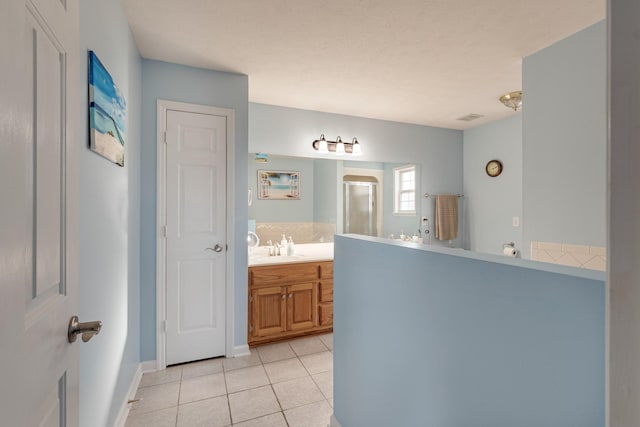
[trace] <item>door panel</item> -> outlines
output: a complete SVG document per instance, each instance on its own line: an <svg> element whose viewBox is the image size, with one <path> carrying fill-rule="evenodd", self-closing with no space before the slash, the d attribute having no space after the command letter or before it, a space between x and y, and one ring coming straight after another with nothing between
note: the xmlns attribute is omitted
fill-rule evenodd
<svg viewBox="0 0 640 427"><path fill-rule="evenodd" d="M182 152L199 152L213 154L217 152L217 146L216 142L220 138L216 129L205 127L191 126L183 126L180 130L181 134L179 140L179 150Z"/></svg>
<svg viewBox="0 0 640 427"><path fill-rule="evenodd" d="M209 285L214 279L212 265L209 260L188 260L179 263L178 283L180 300L178 305L179 315L178 329L179 333L197 332L203 329L210 328L215 328L217 319L212 308L216 306L215 295Z"/></svg>
<svg viewBox="0 0 640 427"><path fill-rule="evenodd" d="M179 232L181 236L192 233L214 233L214 225L217 221L213 197L215 195L216 183L216 172L214 167L208 166L198 166L184 165L180 167L180 204L180 228Z"/></svg>
<svg viewBox="0 0 640 427"><path fill-rule="evenodd" d="M47 427L55 427L65 425L66 410L64 402L64 396L66 396L66 384L63 376L47 394L40 408L35 408L32 414L32 422L28 425Z"/></svg>
<svg viewBox="0 0 640 427"><path fill-rule="evenodd" d="M166 233L167 257L167 345L166 349L167 365L225 355L226 325L225 321L226 269L226 118L222 116L168 110L166 118L167 127L166 132L166 207L167 229Z"/></svg>
<svg viewBox="0 0 640 427"><path fill-rule="evenodd" d="M28 426L78 426L78 346L67 342L67 329L70 317L78 312L77 258L78 190L77 168L80 143L76 131L79 127L78 93L79 13L77 0L69 0L64 4L57 0L17 1L3 2L0 27L0 42L4 54L0 58L0 70L4 83L0 88L4 119L0 131L0 191L6 203L0 203L0 324L0 361L0 412L3 425Z"/></svg>
<svg viewBox="0 0 640 427"><path fill-rule="evenodd" d="M33 64L32 73L34 88L32 109L35 125L33 137L34 157L35 204L34 241L35 249L34 253L36 278L33 293L34 298L57 292L62 282L60 264L63 245L61 235L62 181L63 183L61 158L63 139L61 130L63 126L64 90L64 82L62 78L66 67L63 50L31 15L29 21L28 29L32 39L32 50Z"/></svg>

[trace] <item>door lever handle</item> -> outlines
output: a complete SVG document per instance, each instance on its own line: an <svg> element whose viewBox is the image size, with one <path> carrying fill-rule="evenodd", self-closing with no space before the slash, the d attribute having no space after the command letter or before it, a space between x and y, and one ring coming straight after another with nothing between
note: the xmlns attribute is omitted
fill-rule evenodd
<svg viewBox="0 0 640 427"><path fill-rule="evenodd" d="M216 252L222 252L223 248L221 244L217 244L212 248L208 247L204 249L206 250L210 250Z"/></svg>
<svg viewBox="0 0 640 427"><path fill-rule="evenodd" d="M94 336L100 332L102 325L102 321L79 322L78 316L72 316L69 323L68 332L68 342L71 343L75 342L78 334L82 334L82 341L87 342Z"/></svg>

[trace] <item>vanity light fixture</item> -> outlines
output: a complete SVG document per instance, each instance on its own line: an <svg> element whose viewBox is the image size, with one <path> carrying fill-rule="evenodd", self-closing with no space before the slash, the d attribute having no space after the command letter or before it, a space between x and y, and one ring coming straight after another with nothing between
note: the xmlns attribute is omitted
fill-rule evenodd
<svg viewBox="0 0 640 427"><path fill-rule="evenodd" d="M504 105L516 111L522 106L522 91L513 91L502 95L499 99Z"/></svg>
<svg viewBox="0 0 640 427"><path fill-rule="evenodd" d="M334 153L337 155L345 155L358 156L362 154L361 145L355 136L351 142L343 142L340 136L336 136L336 141L327 141L324 136L324 134L322 134L319 139L313 140L312 145L313 149L320 153Z"/></svg>

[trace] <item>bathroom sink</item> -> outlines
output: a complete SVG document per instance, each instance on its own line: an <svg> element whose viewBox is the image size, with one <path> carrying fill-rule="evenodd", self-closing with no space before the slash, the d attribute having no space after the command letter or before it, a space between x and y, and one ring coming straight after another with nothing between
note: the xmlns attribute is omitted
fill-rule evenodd
<svg viewBox="0 0 640 427"><path fill-rule="evenodd" d="M333 260L333 242L329 243L320 243L296 244L294 255L268 256L268 248L263 246L249 248L248 266L293 263L305 262L328 261Z"/></svg>
<svg viewBox="0 0 640 427"><path fill-rule="evenodd" d="M250 256L248 260L250 265L263 264L275 264L284 263L297 262L306 259L305 255L299 254L295 254L289 256L285 255L281 256L272 256L264 255Z"/></svg>

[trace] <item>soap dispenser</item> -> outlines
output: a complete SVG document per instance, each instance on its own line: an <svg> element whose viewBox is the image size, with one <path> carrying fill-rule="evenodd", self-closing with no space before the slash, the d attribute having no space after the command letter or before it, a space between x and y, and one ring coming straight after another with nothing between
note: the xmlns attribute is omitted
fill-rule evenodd
<svg viewBox="0 0 640 427"><path fill-rule="evenodd" d="M283 249L287 247L287 240L284 233L283 235L282 233L281 242L280 240L280 245Z"/></svg>
<svg viewBox="0 0 640 427"><path fill-rule="evenodd" d="M287 246L287 256L291 256L294 255L295 251L294 243L292 239L292 236L289 236L289 238Z"/></svg>

